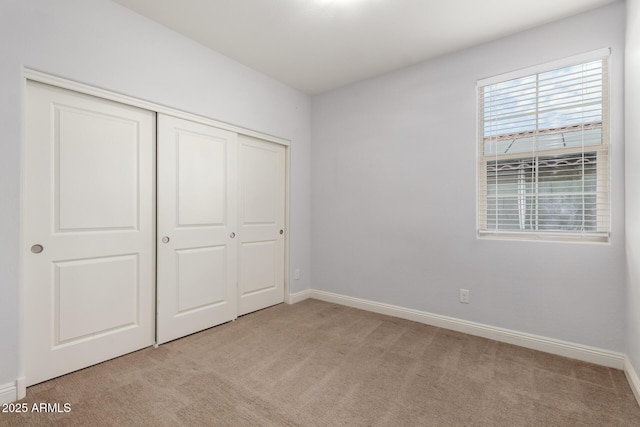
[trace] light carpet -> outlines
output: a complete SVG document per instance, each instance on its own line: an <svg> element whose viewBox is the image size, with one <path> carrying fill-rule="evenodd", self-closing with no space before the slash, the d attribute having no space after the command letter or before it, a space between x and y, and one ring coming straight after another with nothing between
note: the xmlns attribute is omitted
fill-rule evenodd
<svg viewBox="0 0 640 427"><path fill-rule="evenodd" d="M71 404L71 413L0 414L0 426L181 426L529 426L640 426L640 411L623 372L557 356L400 319L315 300L307 300L294 305L278 305L167 344L143 350L27 388L27 398L18 403L48 403Z"/></svg>

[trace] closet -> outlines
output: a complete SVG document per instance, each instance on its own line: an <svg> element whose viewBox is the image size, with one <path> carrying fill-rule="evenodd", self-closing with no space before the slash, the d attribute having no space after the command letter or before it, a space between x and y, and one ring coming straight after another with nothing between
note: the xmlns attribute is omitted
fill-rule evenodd
<svg viewBox="0 0 640 427"><path fill-rule="evenodd" d="M163 343L190 333L231 320L236 317L283 301L284 282L285 159L283 146L190 121L164 115L158 115L158 338L158 343Z"/></svg>
<svg viewBox="0 0 640 427"><path fill-rule="evenodd" d="M25 93L25 132L23 186L23 368L28 386L158 343L163 343L234 319L241 315L284 301L285 274L286 146L232 129L215 127L207 120L180 113L108 99L28 80Z"/></svg>

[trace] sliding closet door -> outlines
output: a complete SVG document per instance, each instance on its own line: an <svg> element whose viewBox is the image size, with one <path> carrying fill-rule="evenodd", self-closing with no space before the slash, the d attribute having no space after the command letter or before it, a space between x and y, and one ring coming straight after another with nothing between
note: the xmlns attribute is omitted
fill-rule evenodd
<svg viewBox="0 0 640 427"><path fill-rule="evenodd" d="M24 370L28 386L154 344L155 230L155 113L38 83L28 82L26 92L23 228L24 332Z"/></svg>
<svg viewBox="0 0 640 427"><path fill-rule="evenodd" d="M285 217L285 146L245 136L239 135L239 183L240 187L239 238L239 315L258 310L284 301Z"/></svg>
<svg viewBox="0 0 640 427"><path fill-rule="evenodd" d="M234 133L193 122L159 114L158 119L158 240L157 244L158 308L157 341L162 343L232 320L237 316L236 284L237 280L237 167L237 137Z"/></svg>

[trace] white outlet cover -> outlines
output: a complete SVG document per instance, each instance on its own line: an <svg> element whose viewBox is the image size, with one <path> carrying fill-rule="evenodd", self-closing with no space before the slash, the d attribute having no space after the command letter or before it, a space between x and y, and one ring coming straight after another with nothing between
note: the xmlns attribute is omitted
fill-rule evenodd
<svg viewBox="0 0 640 427"><path fill-rule="evenodd" d="M470 295L469 290L465 289L460 289L459 292L459 299L460 303L467 303L467 305L470 301Z"/></svg>

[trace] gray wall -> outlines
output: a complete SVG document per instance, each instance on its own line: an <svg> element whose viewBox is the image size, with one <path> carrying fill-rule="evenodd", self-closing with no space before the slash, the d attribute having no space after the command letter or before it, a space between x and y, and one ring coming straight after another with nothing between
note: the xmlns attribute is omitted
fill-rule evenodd
<svg viewBox="0 0 640 427"><path fill-rule="evenodd" d="M625 137L626 155L626 236L628 275L627 308L627 355L637 372L640 372L640 119L640 25L640 0L627 0L627 28L625 69L625 93L626 133Z"/></svg>
<svg viewBox="0 0 640 427"><path fill-rule="evenodd" d="M307 96L231 60L156 24L108 0L1 0L0 5L0 126L2 133L0 144L0 385L15 380L19 374L19 349L20 221L20 194L23 76L23 66L270 134L291 140L291 270L301 268L302 279L291 283L291 292L297 292L309 288L310 255L309 251L310 187L310 101Z"/></svg>
<svg viewBox="0 0 640 427"><path fill-rule="evenodd" d="M615 351L625 351L625 292L623 96L624 3L619 2L593 11L314 97L312 101L312 288L381 302ZM483 240L476 239L476 80L596 49L611 47L611 96L612 236L610 244L590 244ZM458 302L458 288L468 288L472 294L469 306Z"/></svg>

